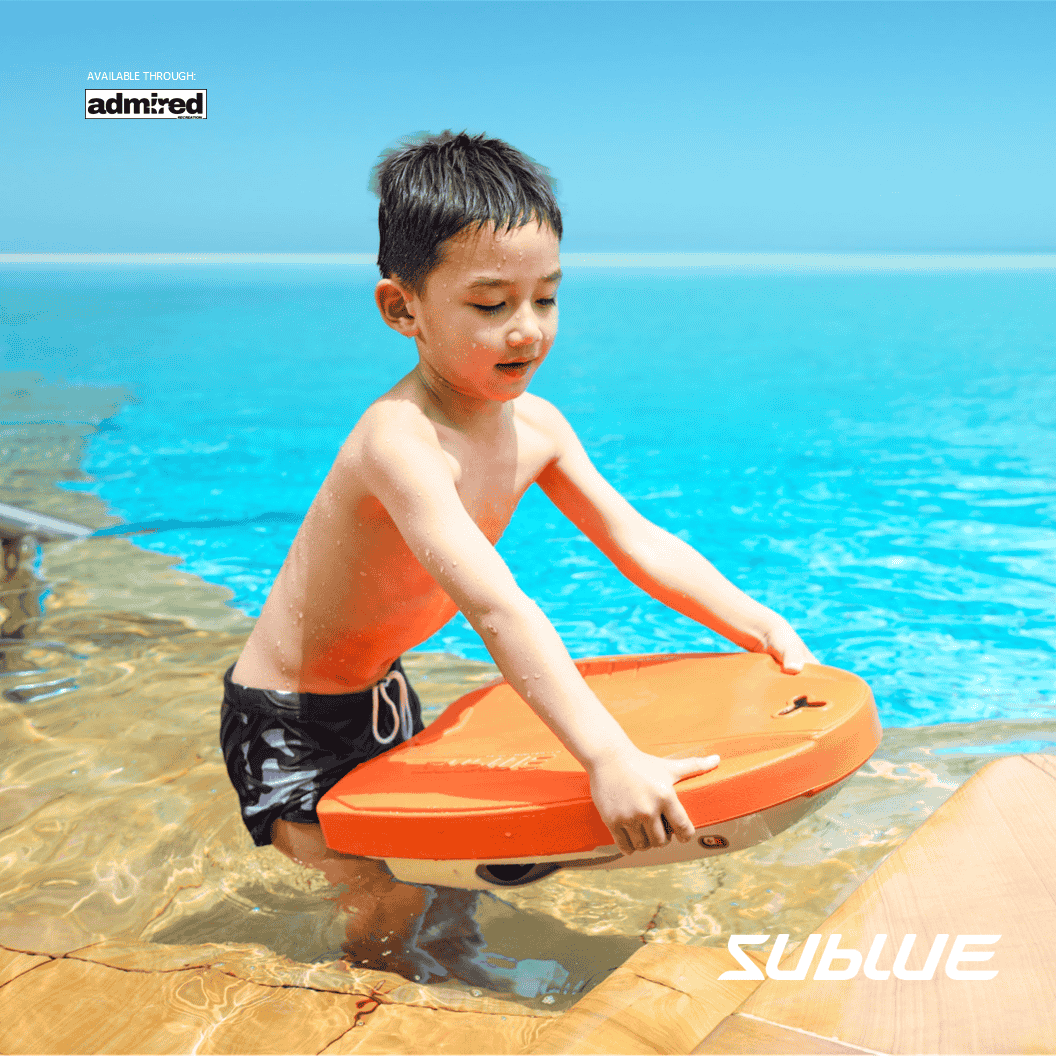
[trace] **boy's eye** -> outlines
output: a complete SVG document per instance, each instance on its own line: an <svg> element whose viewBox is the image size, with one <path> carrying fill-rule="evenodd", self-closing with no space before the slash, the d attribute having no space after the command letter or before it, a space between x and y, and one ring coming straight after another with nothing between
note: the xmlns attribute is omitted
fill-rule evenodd
<svg viewBox="0 0 1056 1056"><path fill-rule="evenodd" d="M494 305L475 303L471 303L471 306L487 314L494 314L498 312L506 306L506 302L504 301ZM556 297L552 296L551 297L541 298L536 301L537 304L544 307L551 307L556 305Z"/></svg>

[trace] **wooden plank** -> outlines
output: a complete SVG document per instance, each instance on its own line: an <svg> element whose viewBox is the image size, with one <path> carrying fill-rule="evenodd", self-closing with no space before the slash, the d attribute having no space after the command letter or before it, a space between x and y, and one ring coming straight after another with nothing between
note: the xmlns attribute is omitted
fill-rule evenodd
<svg viewBox="0 0 1056 1056"><path fill-rule="evenodd" d="M706 1054L710 1056L773 1056L778 1053L784 1056L844 1056L848 1054L863 1054L874 1056L874 1050L867 1050L803 1031L798 1031L749 1016L735 1014L726 1018L702 1043L692 1050L693 1055Z"/></svg>
<svg viewBox="0 0 1056 1056"><path fill-rule="evenodd" d="M727 949L652 943L644 946L572 1008L542 1032L537 1043L527 1051L534 1054L573 1053L649 1054L688 1053L694 1044L740 1004L760 984L750 981L719 981L718 976L732 965Z"/></svg>
<svg viewBox="0 0 1056 1056"><path fill-rule="evenodd" d="M1027 754L1022 757L1052 776L1056 779L1056 756L1039 754Z"/></svg>
<svg viewBox="0 0 1056 1056"><path fill-rule="evenodd" d="M298 1052L319 1052L321 1047L354 1029L361 1018L369 1027L370 1014L377 1008L377 1003L366 998L290 987L259 987L257 996L222 1019L192 1051L202 1054L228 1054L237 1053L282 1054Z"/></svg>
<svg viewBox="0 0 1056 1056"><path fill-rule="evenodd" d="M194 969L163 972L127 971L77 959L58 959L22 974L0 989L0 1051L10 1054L140 1053L145 1054L228 1052L278 1053L318 1051L352 1027L358 1014L369 1012L376 1004L366 997L288 988L268 987L238 979L215 969Z"/></svg>
<svg viewBox="0 0 1056 1056"><path fill-rule="evenodd" d="M365 1017L361 1026L348 1030L322 1051L327 1056L346 1054L448 1054L504 1056L521 1053L532 1043L550 1019L529 1015L476 1014L385 1003Z"/></svg>
<svg viewBox="0 0 1056 1056"><path fill-rule="evenodd" d="M118 940L107 940L66 954L68 958L90 961L126 970L159 971L210 967L247 981L273 987L295 987L312 990L364 995L382 1002L462 1012L502 1015L533 1015L548 1022L556 1018L559 1013L540 1009L530 1011L517 1001L481 991L470 992L449 985L412 983L397 974L350 966L344 961L305 964L280 957L263 946L248 944L224 944L170 945Z"/></svg>
<svg viewBox="0 0 1056 1056"><path fill-rule="evenodd" d="M1049 1052L1056 1038L1056 947L1056 760L1042 755L995 760L967 782L817 929L821 935L841 934L840 947L867 953L876 935L889 936L877 967L890 970L903 936L917 935L917 945L907 967L920 968L937 935L948 934L947 953L957 935L1000 935L993 948L991 961L961 965L968 970L997 970L995 979L960 980L947 977L944 955L931 979L867 979L862 971L849 980L814 980L812 970L803 982L766 979L738 1011L855 1046L887 1053Z"/></svg>
<svg viewBox="0 0 1056 1056"><path fill-rule="evenodd" d="M99 937L87 933L75 925L62 918L49 918L36 913L10 911L0 913L0 946L32 955L44 955L61 957L69 951L83 947Z"/></svg>
<svg viewBox="0 0 1056 1056"><path fill-rule="evenodd" d="M11 950L0 948L0 987L27 971L47 962L50 958L43 956L37 956Z"/></svg>

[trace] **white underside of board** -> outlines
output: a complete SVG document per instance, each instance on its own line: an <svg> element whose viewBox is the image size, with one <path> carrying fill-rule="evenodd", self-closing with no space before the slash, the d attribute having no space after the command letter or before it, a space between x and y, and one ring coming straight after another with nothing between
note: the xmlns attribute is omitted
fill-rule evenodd
<svg viewBox="0 0 1056 1056"><path fill-rule="evenodd" d="M692 840L686 843L673 839L666 846L623 855L614 844L598 847L589 852L551 856L514 857L484 860L441 860L406 858L389 858L384 861L396 879L412 883L480 890L493 890L504 885L481 876L478 871L479 866L507 866L555 863L561 868L596 869L632 868L673 864L742 850L771 838L814 812L834 797L847 778L812 796L805 795L753 814L696 829Z"/></svg>

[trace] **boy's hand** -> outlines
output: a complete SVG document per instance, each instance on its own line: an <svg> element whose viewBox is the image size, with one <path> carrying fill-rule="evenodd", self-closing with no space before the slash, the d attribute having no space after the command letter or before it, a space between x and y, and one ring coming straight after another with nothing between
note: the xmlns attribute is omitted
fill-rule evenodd
<svg viewBox="0 0 1056 1056"><path fill-rule="evenodd" d="M674 783L687 777L710 771L718 765L719 758L716 754L705 758L664 759L634 749L611 756L589 769L591 792L594 803L620 850L625 854L668 844L671 833L682 842L688 842L693 836L694 826L674 790Z"/></svg>
<svg viewBox="0 0 1056 1056"><path fill-rule="evenodd" d="M769 653L781 666L783 673L798 674L806 663L819 663L797 634L785 620L776 613L772 613L772 618L762 639L757 646L751 647L749 651Z"/></svg>

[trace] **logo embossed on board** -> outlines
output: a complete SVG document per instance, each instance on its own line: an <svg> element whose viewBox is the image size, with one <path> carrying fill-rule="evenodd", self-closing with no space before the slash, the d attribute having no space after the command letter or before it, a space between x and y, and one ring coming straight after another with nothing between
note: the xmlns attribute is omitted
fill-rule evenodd
<svg viewBox="0 0 1056 1056"><path fill-rule="evenodd" d="M400 760L418 769L443 770L454 768L461 770L524 770L537 769L548 759L552 758L557 753L549 752L523 753L423 761L412 758Z"/></svg>

